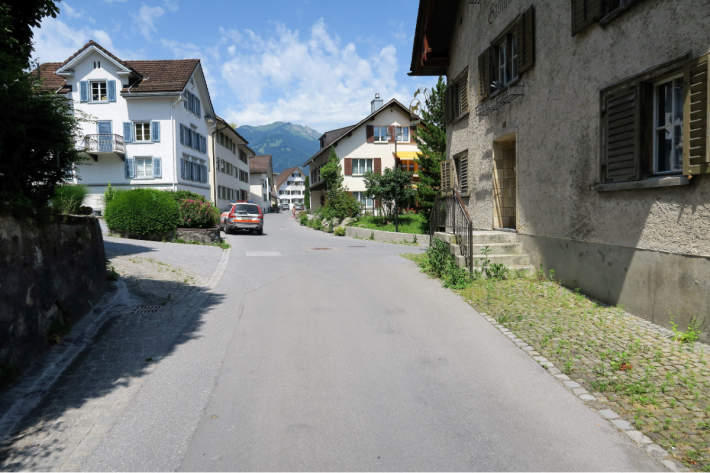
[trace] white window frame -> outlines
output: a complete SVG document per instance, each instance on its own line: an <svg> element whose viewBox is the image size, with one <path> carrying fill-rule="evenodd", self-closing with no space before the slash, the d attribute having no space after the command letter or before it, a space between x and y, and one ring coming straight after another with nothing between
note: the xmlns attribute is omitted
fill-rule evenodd
<svg viewBox="0 0 710 473"><path fill-rule="evenodd" d="M389 141L387 137L387 128L389 127L383 126L374 126L373 128L374 138L374 142L377 143L388 143ZM380 131L384 129L384 135L380 135Z"/></svg>
<svg viewBox="0 0 710 473"><path fill-rule="evenodd" d="M681 74L668 77L653 84L653 173L659 175L677 174L682 172L683 168L682 151L681 147L681 159L679 165L675 168L668 171L658 171L659 158L658 153L659 149L658 136L657 132L663 130L670 131L674 150L676 146L674 128L680 125L681 132L684 124L683 103L681 103L680 123L675 122L670 125L659 125L657 121L659 113L659 87L670 82L672 83L681 78L681 84L685 89L684 76ZM672 94L672 110L676 109L675 98L675 94ZM680 141L680 146L683 147L683 139L681 133ZM681 96L681 101L685 100Z"/></svg>
<svg viewBox="0 0 710 473"><path fill-rule="evenodd" d="M396 126L396 131L397 137L396 135L397 142L408 142L410 141L409 136L409 128L411 127L398 126L397 128ZM404 136L404 129L407 129L407 138L405 141Z"/></svg>
<svg viewBox="0 0 710 473"><path fill-rule="evenodd" d="M358 202L366 208L374 208L374 200L370 197L365 197L365 195L364 191L354 191L353 196L356 200Z"/></svg>
<svg viewBox="0 0 710 473"><path fill-rule="evenodd" d="M134 157L135 175L135 179L139 180L154 179L153 158L151 157ZM139 176L139 164L141 161L143 164L143 171L145 172L146 167L146 163L150 162L150 176Z"/></svg>
<svg viewBox="0 0 710 473"><path fill-rule="evenodd" d="M147 143L151 142L151 121L138 121L133 123L134 133L134 142L139 143ZM143 125L147 125L148 131L147 140L144 134L144 139L140 140L138 138L138 125ZM145 127L143 126L143 131L145 131Z"/></svg>
<svg viewBox="0 0 710 473"><path fill-rule="evenodd" d="M108 102L108 85L107 87L108 81L106 80L93 80L89 82L89 86L90 90L91 98L90 102L95 103L101 103ZM99 84L99 99L97 100L94 99L94 84ZM105 96L104 100L101 99L101 89L100 84L104 84L103 85Z"/></svg>
<svg viewBox="0 0 710 473"><path fill-rule="evenodd" d="M373 170L374 163L372 158L352 158L352 176L364 176L365 172ZM365 171L360 173L361 162L364 164L363 168ZM368 160L370 165L368 170ZM357 167L357 172L355 171Z"/></svg>

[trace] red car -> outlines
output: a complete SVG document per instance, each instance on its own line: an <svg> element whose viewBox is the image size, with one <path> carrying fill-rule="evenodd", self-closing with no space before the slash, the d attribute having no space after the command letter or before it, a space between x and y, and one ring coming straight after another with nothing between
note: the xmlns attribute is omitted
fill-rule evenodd
<svg viewBox="0 0 710 473"><path fill-rule="evenodd" d="M263 234L264 224L264 216L259 206L252 203L230 203L223 211L220 216L220 229L229 234L236 230L254 230L259 235Z"/></svg>

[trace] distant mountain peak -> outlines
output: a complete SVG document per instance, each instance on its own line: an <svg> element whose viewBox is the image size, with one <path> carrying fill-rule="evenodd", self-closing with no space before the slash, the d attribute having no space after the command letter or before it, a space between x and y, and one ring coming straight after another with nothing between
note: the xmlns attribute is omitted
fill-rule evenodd
<svg viewBox="0 0 710 473"><path fill-rule="evenodd" d="M322 134L309 127L292 123L279 121L270 124L257 126L245 125L240 126L237 130L249 143L250 147L258 154L267 154L272 155L274 173L293 167L299 167L315 153L320 147L318 139Z"/></svg>

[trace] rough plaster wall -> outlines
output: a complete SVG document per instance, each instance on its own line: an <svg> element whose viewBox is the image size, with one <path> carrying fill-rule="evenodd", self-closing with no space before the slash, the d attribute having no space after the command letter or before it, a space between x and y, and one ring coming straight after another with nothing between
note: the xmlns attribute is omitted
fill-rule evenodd
<svg viewBox="0 0 710 473"><path fill-rule="evenodd" d="M491 228L493 219L492 176L492 142L504 135L517 132L518 220L520 233L685 254L710 255L710 177L696 176L691 186L599 193L591 188L599 179L599 95L601 89L667 61L677 58L690 49L696 57L710 50L710 32L707 22L710 0L645 0L605 26L594 25L575 37L571 36L570 2L557 0L512 0L507 8L489 25L486 5L471 5L462 1L453 37L449 78L455 77L468 66L469 73L471 113L448 129L449 157L468 149L472 195L468 209L477 228ZM477 57L504 28L532 3L536 8L536 65L524 74L525 95L486 117L475 117L475 108L478 104L478 74Z"/></svg>

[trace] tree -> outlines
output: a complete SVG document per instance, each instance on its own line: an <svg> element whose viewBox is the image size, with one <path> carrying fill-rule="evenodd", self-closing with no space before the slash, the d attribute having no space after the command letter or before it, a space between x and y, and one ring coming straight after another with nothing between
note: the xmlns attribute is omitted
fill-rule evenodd
<svg viewBox="0 0 710 473"><path fill-rule="evenodd" d="M446 157L445 91L446 87L443 77L439 77L438 81L426 101L426 106L422 111L422 117L427 126L417 129L416 141L420 152L416 160L418 164L420 181L418 188L418 201L428 219L437 192L441 185L440 164Z"/></svg>
<svg viewBox="0 0 710 473"><path fill-rule="evenodd" d="M326 199L336 196L339 191L342 191L343 176L341 170L339 157L337 155L333 147L331 147L329 158L327 163L320 168L320 175L322 180L326 185Z"/></svg>
<svg viewBox="0 0 710 473"><path fill-rule="evenodd" d="M413 173L399 170L396 172L392 169L388 168L381 174L377 174L373 172L369 172L365 173L364 178L366 189L366 195L380 201L381 214L386 222L393 219L395 210L394 206L395 194L395 188L397 197L398 207L401 208L408 206L414 199L417 195L417 190L412 187L411 182Z"/></svg>
<svg viewBox="0 0 710 473"><path fill-rule="evenodd" d="M309 189L310 185L309 176L306 176L305 181L305 182L304 202L306 210L310 210L310 191Z"/></svg>
<svg viewBox="0 0 710 473"><path fill-rule="evenodd" d="M79 133L78 119L72 114L72 107L66 99L42 88L43 77L39 68L28 72L35 64L31 61L33 29L39 27L42 19L49 16L55 17L59 10L53 0L30 0L8 3L0 1L0 28L4 32L0 37L0 109L4 111L0 116L0 201L36 208L45 207L54 194L56 187L62 184L74 164L82 160L75 146Z"/></svg>

